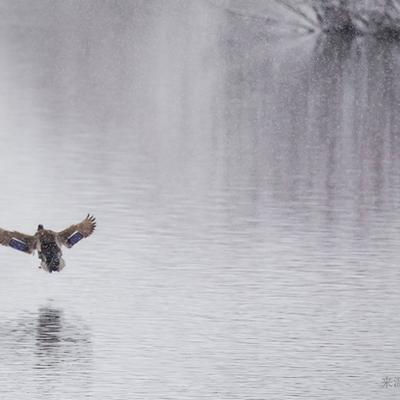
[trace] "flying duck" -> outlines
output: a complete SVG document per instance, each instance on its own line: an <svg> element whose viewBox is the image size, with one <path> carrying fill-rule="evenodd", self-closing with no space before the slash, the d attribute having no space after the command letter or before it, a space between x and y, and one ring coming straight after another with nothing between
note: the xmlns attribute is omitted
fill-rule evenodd
<svg viewBox="0 0 400 400"><path fill-rule="evenodd" d="M17 250L30 254L37 250L41 264L39 267L45 271L51 273L55 271L59 272L64 268L65 264L62 255L61 246L72 247L82 239L87 237L92 234L96 226L96 218L88 214L86 218L81 222L70 227L60 232L55 232L50 230L44 229L43 225L38 225L37 232L33 235L28 235L14 231L8 231L0 228L0 245L9 246Z"/></svg>

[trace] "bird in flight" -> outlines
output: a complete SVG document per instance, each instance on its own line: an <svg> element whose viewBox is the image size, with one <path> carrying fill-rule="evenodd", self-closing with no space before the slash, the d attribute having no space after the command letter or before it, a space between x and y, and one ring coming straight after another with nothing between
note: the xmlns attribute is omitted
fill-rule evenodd
<svg viewBox="0 0 400 400"><path fill-rule="evenodd" d="M82 239L91 235L96 227L96 218L88 214L86 218L80 223L72 225L66 229L60 232L55 232L44 228L42 224L38 225L37 232L33 235L27 235L19 232L0 229L0 244L11 247L17 250L30 254L37 250L41 263L40 268L49 273L61 271L65 265L62 255L61 247L65 246L69 249Z"/></svg>

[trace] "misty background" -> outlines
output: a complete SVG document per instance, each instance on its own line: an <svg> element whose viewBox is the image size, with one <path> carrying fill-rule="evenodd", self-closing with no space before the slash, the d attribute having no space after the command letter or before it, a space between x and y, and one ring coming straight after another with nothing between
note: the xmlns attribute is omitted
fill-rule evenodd
<svg viewBox="0 0 400 400"><path fill-rule="evenodd" d="M298 26L299 18L267 1L151 0L53 1L3 0L0 5L0 206L0 227L32 234L39 223L58 232L92 212L99 222L95 234L64 253L67 267L59 274L46 274L38 269L39 259L4 247L0 251L0 397L7 399L255 399L396 398L399 389L383 387L383 378L400 376L399 260L400 140L400 75L399 43L368 35L352 37L308 32Z"/></svg>

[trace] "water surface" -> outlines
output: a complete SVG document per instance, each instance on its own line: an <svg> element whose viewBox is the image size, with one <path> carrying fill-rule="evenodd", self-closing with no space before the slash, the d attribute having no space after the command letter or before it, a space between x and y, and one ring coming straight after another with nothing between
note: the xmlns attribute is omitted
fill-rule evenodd
<svg viewBox="0 0 400 400"><path fill-rule="evenodd" d="M61 274L46 274L38 269L38 259L6 248L0 249L0 397L10 399L175 399L397 398L399 388L382 388L382 378L400 376L398 364L400 353L398 214L400 196L399 127L399 46L375 41L274 34L263 18L248 17L223 9L232 4L207 1L32 1L3 1L0 10L0 103L1 227L31 233L39 223L58 231L92 213L99 219L96 235L65 252L67 266Z"/></svg>

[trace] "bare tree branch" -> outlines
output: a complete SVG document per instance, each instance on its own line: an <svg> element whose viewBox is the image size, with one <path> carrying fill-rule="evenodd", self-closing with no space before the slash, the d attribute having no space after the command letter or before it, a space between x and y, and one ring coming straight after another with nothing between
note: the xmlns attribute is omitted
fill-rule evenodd
<svg viewBox="0 0 400 400"><path fill-rule="evenodd" d="M275 0L275 2L282 6L293 13L302 18L311 24L314 28L318 28L318 26L316 22L301 10L289 4L284 0Z"/></svg>

